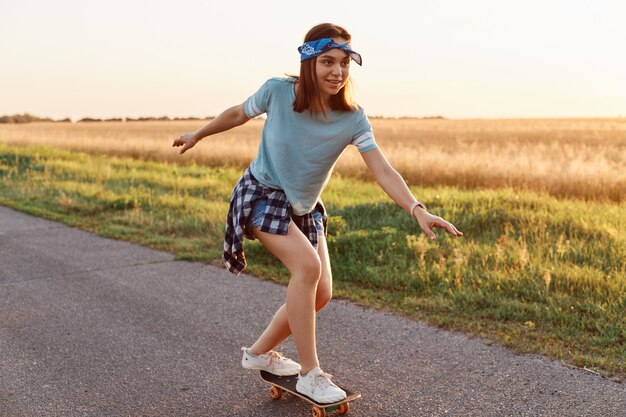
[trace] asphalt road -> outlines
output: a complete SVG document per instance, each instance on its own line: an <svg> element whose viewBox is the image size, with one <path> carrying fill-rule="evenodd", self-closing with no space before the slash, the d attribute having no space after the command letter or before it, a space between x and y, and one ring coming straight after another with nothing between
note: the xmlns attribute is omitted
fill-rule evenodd
<svg viewBox="0 0 626 417"><path fill-rule="evenodd" d="M234 277L222 269L198 263L177 261L170 254L98 236L0 206L0 416L307 416L309 405L294 397L276 401L269 398L269 389L255 373L240 367L240 347L251 344L284 298L285 288L250 276ZM501 347L388 314L366 309L345 301L335 300L318 315L318 348L323 368L335 375L335 381L362 392L364 397L352 404L351 416L626 416L626 385L540 357L515 354ZM288 339L283 352L295 358L293 342Z"/></svg>

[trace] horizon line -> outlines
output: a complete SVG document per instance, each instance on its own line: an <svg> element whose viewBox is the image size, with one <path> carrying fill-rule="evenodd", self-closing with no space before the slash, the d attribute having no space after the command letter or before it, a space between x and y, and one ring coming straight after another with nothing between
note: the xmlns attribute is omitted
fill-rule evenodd
<svg viewBox="0 0 626 417"><path fill-rule="evenodd" d="M61 118L41 117L27 112L22 114L18 113L11 115L0 115L0 124L17 124L41 122L69 123L112 122L153 121L188 121L211 120L217 117L213 115L203 116L169 116L165 115L159 116L138 116L134 117L128 116L100 117L85 116L81 118L73 118L69 117ZM501 117L485 116L463 117L449 117L441 115L424 115L420 116L412 115L390 116L373 114L366 116L370 119L407 119L430 120L504 120L559 119L626 119L626 115L621 114L613 116L507 116ZM265 115L259 115L256 119L265 119Z"/></svg>

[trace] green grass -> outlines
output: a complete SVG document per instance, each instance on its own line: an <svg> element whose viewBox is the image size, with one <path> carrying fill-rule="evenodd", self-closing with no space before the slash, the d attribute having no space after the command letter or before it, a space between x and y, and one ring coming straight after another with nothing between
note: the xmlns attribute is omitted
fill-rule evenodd
<svg viewBox="0 0 626 417"><path fill-rule="evenodd" d="M441 234L434 243L426 239L414 221L388 199L376 184L335 177L323 195L330 215L329 244L333 268L335 296L350 299L363 305L383 309L491 340L520 351L544 354L576 366L590 367L621 379L626 372L626 211L624 205L591 203L505 189L463 192L452 188L435 189L414 187L413 191L434 212L455 223L466 235L459 240ZM175 253L181 259L212 262L221 257L223 230L231 189L241 174L239 170L150 162L104 156L95 156L52 149L13 147L0 144L0 203L36 215L60 221L110 237L128 240ZM250 273L282 283L289 281L287 271L257 242L245 242Z"/></svg>

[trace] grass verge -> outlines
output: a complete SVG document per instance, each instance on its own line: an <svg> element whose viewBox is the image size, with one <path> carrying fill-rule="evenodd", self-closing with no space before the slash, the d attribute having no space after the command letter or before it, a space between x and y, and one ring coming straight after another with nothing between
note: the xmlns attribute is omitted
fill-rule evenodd
<svg viewBox="0 0 626 417"><path fill-rule="evenodd" d="M413 188L414 193L427 203L430 210L454 222L466 235L460 240L441 235L436 242L428 241L411 218L393 204L375 184L335 176L323 196L330 214L329 241L335 284L335 295L365 305L387 310L497 342L518 351L543 354L580 367L588 367L621 380L626 372L626 221L624 205L562 200L531 192L517 192L510 189L463 191L451 188ZM127 240L175 253L181 259L211 262L221 257L223 226L232 187L242 172L238 170L140 161L127 158L90 155L39 147L16 147L0 144L0 204L69 224L106 236ZM250 273L285 284L289 278L286 270L257 242L246 242Z"/></svg>

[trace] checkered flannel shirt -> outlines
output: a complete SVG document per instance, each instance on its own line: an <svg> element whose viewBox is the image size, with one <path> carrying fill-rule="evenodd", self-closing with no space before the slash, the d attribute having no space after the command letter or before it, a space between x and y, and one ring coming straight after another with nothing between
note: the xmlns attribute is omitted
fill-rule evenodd
<svg viewBox="0 0 626 417"><path fill-rule="evenodd" d="M239 275L246 266L246 261L243 246L244 236L253 240L254 237L246 227L252 211L252 206L254 201L261 198L267 198L266 214L260 227L260 231L282 235L287 234L290 221L294 222L316 249L318 241L317 230L314 219L311 213L301 216L297 216L292 213L292 209L283 190L275 189L264 186L253 176L248 168L234 188L231 199L227 220L225 232L223 260L228 270L232 273ZM323 204L319 201L315 207L323 214L324 233L326 234L327 224L327 218Z"/></svg>

